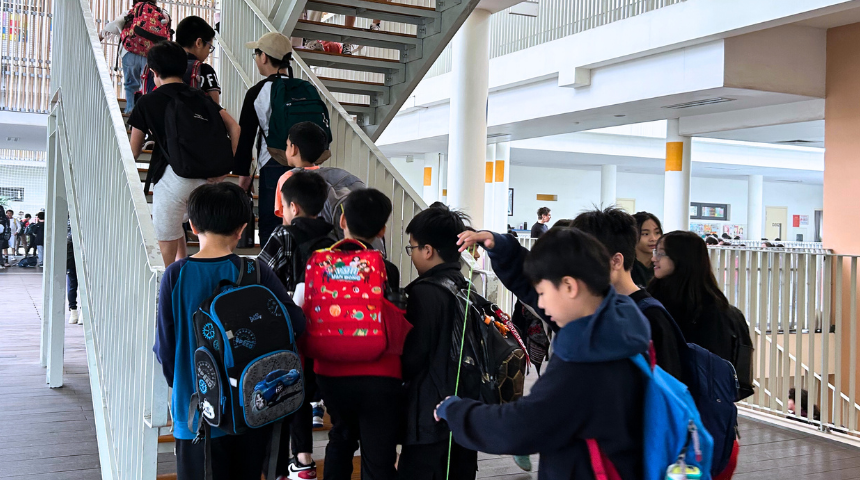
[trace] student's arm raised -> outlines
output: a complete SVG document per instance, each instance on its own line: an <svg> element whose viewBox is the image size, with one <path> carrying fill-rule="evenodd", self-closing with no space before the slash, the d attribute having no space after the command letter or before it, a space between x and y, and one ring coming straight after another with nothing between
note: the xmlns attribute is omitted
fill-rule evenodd
<svg viewBox="0 0 860 480"><path fill-rule="evenodd" d="M487 247L488 242L483 242L486 248L494 271L503 285L515 295L519 301L529 306L532 310L540 315L544 321L550 322L543 310L538 307L538 295L529 279L523 273L524 262L528 252L512 235L506 235L488 232L479 233L489 233L493 236L492 247Z"/></svg>

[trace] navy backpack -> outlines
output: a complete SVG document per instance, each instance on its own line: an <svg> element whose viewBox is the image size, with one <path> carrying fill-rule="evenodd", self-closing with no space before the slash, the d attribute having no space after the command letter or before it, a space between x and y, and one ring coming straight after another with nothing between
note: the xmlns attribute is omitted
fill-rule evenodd
<svg viewBox="0 0 860 480"><path fill-rule="evenodd" d="M730 459L737 433L737 408L734 402L739 401L739 381L733 365L728 361L695 344L683 342L687 346L680 351L682 367L682 381L688 388L700 413L703 425L713 438L714 444L711 473L714 477L725 469ZM684 340L683 334L661 302L652 297L647 297L636 303L642 313L648 308L658 308L672 321L677 337Z"/></svg>

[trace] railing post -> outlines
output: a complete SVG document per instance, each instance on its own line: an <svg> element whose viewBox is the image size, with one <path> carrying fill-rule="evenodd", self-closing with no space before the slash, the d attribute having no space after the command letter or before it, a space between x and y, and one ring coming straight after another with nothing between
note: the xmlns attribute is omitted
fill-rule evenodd
<svg viewBox="0 0 860 480"><path fill-rule="evenodd" d="M49 199L46 210L46 230L44 263L45 267L43 296L43 314L48 324L47 361L47 383L52 388L62 387L63 383L63 366L65 323L64 309L65 303L66 228L68 215L68 208L63 167L56 146L56 141L51 141L49 156L52 160L49 165L51 172L49 176L52 182L48 185Z"/></svg>
<svg viewBox="0 0 860 480"><path fill-rule="evenodd" d="M55 167L57 163L56 134L56 119L57 121L56 110L48 116L46 168L47 173L46 186L47 197L46 200L46 213L54 211L54 200L55 196L52 187L54 181ZM50 298L50 284L48 275L43 275L43 294L40 345L40 364L43 368L48 366L48 353L50 346L49 316L47 313L51 311L49 306ZM45 234L47 238L48 233L46 230Z"/></svg>

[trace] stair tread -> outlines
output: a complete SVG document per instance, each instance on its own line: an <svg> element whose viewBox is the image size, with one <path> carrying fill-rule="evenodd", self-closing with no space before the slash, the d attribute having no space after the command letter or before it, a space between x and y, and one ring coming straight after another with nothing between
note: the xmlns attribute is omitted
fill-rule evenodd
<svg viewBox="0 0 860 480"><path fill-rule="evenodd" d="M368 104L362 103L340 102L341 106L348 107L346 106L353 107L371 107L370 103L366 103Z"/></svg>
<svg viewBox="0 0 860 480"><path fill-rule="evenodd" d="M378 86L382 87L387 86L382 82L376 82L356 80L352 80L342 79L327 77L317 77L322 81L341 82L346 83L350 83L360 85Z"/></svg>
<svg viewBox="0 0 860 480"><path fill-rule="evenodd" d="M399 3L395 2L390 2L383 0L362 0L362 2L369 3L373 3L381 5L392 5L398 7L406 8L415 10L435 12L437 10L433 7L429 7ZM342 5L335 2L331 2L322 0L313 0L314 3L317 3L329 5ZM375 10L371 7L366 9L369 10Z"/></svg>
<svg viewBox="0 0 860 480"><path fill-rule="evenodd" d="M302 49L297 48L297 50L301 50L303 55L308 53L315 54L338 57L342 57L360 59L393 63L398 64L401 62L397 59L391 59L387 58L366 56L356 55L346 55L341 53L329 52L317 50L312 50L301 48Z"/></svg>
<svg viewBox="0 0 860 480"><path fill-rule="evenodd" d="M314 25L328 27L333 27L344 30L365 33L370 33L394 36L405 38L418 39L416 34L399 33L379 30L373 31L364 28L354 27L348 27L343 25L307 20L302 19L298 21L299 24Z"/></svg>

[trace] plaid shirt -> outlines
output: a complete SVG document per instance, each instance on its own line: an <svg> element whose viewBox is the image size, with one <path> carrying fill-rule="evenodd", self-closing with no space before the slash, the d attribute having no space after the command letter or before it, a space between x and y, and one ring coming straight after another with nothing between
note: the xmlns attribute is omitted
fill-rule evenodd
<svg viewBox="0 0 860 480"><path fill-rule="evenodd" d="M292 277L292 258L298 248L298 246L293 235L289 233L285 226L279 225L274 231L266 244L258 256L259 261L269 266L275 273L277 278L281 280L288 291L292 292L296 289Z"/></svg>

